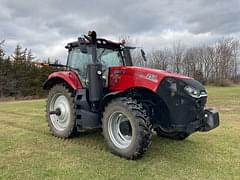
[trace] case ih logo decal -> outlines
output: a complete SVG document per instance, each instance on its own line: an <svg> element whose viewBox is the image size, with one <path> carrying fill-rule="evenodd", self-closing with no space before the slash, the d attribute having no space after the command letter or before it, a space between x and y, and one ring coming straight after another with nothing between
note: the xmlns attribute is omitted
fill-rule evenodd
<svg viewBox="0 0 240 180"><path fill-rule="evenodd" d="M157 75L151 74L147 74L146 79L151 80L149 81L157 82Z"/></svg>
<svg viewBox="0 0 240 180"><path fill-rule="evenodd" d="M140 73L142 74L138 73L134 74L140 78L143 78L149 80L153 82L158 82L157 77L158 76L154 74L150 74L150 73L146 75L147 74L144 74Z"/></svg>

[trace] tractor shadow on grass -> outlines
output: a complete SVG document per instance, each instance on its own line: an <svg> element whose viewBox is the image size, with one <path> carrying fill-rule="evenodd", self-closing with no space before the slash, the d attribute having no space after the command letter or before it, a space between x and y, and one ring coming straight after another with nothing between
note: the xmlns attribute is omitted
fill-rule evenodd
<svg viewBox="0 0 240 180"><path fill-rule="evenodd" d="M154 134L153 138L152 139L152 143L150 147L143 157L143 158L138 159L137 161L142 162L140 161L148 162L157 161L161 161L164 159L168 161L176 162L176 160L180 162L184 163L189 160L190 161L193 159L197 160L199 155L199 152L202 152L202 149L206 149L205 150L209 149L208 145L202 141L200 142L196 140L192 137L191 136L186 139L182 141L179 141L165 138L159 137ZM102 134L102 130L100 129L95 129L97 130L93 130L79 133L78 135L66 140L70 143L78 144L80 146L84 146L92 150L98 151L100 154L102 151L109 152L110 155L110 152L107 147ZM122 160L123 158L118 157Z"/></svg>
<svg viewBox="0 0 240 180"><path fill-rule="evenodd" d="M70 138L72 141L80 145L81 146L86 146L90 148L92 148L96 150L102 151L107 149L105 145L104 138L102 134L102 130L100 129L94 129L96 130L92 130L78 133L75 137Z"/></svg>
<svg viewBox="0 0 240 180"><path fill-rule="evenodd" d="M169 139L161 137L157 137L155 134L153 137L151 146L146 154L143 159L145 161L152 160L157 161L161 161L164 159L168 161L176 162L181 163L185 163L188 161L192 161L193 159L198 162L199 153L202 153L204 148L204 151L211 151L211 148L205 143L204 142L194 138L194 135L187 138L188 139L182 140L182 141Z"/></svg>
<svg viewBox="0 0 240 180"><path fill-rule="evenodd" d="M172 161L173 163L177 161L180 163L186 163L186 161L192 161L194 158L196 162L198 159L199 153L201 153L203 149L212 151L211 150L207 144L202 141L199 141L199 139L195 139L193 135L182 141L179 141L160 137L156 137L155 133L152 139L152 143L150 147L143 157L144 158L142 158L136 161L142 162L142 161L146 162L161 161L164 159L167 161ZM106 151L110 152L106 146L103 135L101 130L95 130L93 131L83 132L79 135L76 137L72 138L72 140L81 146L87 146L88 148L92 148L96 150L97 151Z"/></svg>

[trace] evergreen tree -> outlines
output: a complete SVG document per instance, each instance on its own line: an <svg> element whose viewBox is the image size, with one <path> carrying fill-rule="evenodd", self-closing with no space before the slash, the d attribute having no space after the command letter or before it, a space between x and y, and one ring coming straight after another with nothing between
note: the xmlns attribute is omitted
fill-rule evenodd
<svg viewBox="0 0 240 180"><path fill-rule="evenodd" d="M16 81L16 87L17 96L25 96L28 94L29 90L28 91L29 86L27 85L29 85L28 80L29 82L28 71L30 67L30 61L28 64L27 59L27 50L25 47L24 51L20 45L17 45L15 49L14 53L12 56L13 63L14 69L14 73L15 71L14 77Z"/></svg>
<svg viewBox="0 0 240 180"><path fill-rule="evenodd" d="M31 50L24 49L19 45L17 45L13 53L10 57L6 57L5 52L3 48L4 41L0 41L0 98L5 97L11 96L15 97L32 96L42 97L45 95L45 91L43 91L42 86L43 82L47 79L47 76L53 71L50 67L45 67L41 68L34 66L33 62L35 57L33 55Z"/></svg>
<svg viewBox="0 0 240 180"><path fill-rule="evenodd" d="M4 51L2 46L3 46L5 41L4 40L0 42L0 63L3 62L3 59L5 55Z"/></svg>
<svg viewBox="0 0 240 180"><path fill-rule="evenodd" d="M32 52L31 48L30 50L28 50L26 59L28 62L32 62L35 58L32 53Z"/></svg>
<svg viewBox="0 0 240 180"><path fill-rule="evenodd" d="M17 64L22 64L26 59L26 53L27 49L23 50L22 51L22 47L18 44L16 47L14 52L12 56L13 61Z"/></svg>
<svg viewBox="0 0 240 180"><path fill-rule="evenodd" d="M4 43L4 41L1 41L0 44L0 97L3 97L4 93L5 76L4 68L5 70L4 63L4 58L5 54L3 49L2 47Z"/></svg>

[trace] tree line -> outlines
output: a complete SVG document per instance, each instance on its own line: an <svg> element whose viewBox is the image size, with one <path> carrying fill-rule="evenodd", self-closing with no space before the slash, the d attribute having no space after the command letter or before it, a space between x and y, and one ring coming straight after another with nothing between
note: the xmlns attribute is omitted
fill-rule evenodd
<svg viewBox="0 0 240 180"><path fill-rule="evenodd" d="M6 55L4 49L4 41L1 41L0 44L0 98L9 97L21 98L26 96L31 97L39 98L45 96L45 92L42 90L42 86L48 75L53 70L48 67L44 67L40 68L36 66L33 62L35 58L30 50L22 48L20 45L17 45L14 52L9 56Z"/></svg>
<svg viewBox="0 0 240 180"><path fill-rule="evenodd" d="M193 77L203 83L206 83L218 85L228 85L232 83L240 83L240 42L238 39L230 38L224 38L220 40L217 40L214 44L210 45L204 45L196 47L186 47L183 43L179 42L174 43L171 48L160 49L152 50L147 53L147 62L143 62L141 57L139 57L141 53L135 53L133 57L135 63L139 66L144 66L158 69L171 71L183 74L189 76Z"/></svg>

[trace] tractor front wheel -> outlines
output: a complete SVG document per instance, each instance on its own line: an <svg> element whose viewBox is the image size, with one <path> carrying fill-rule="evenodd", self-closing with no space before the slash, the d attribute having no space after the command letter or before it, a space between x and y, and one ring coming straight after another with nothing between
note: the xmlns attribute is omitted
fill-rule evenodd
<svg viewBox="0 0 240 180"><path fill-rule="evenodd" d="M47 99L46 112L46 120L47 118L49 128L53 135L62 138L67 138L71 136L75 133L76 127L75 122L76 120L75 115L74 100L74 96L70 89L67 87L61 84L56 84L50 91Z"/></svg>
<svg viewBox="0 0 240 180"><path fill-rule="evenodd" d="M103 132L106 142L112 153L128 159L136 159L142 156L146 151L151 143L152 131L152 126L146 113L142 105L135 100L128 98L119 98L115 99L107 105L103 114L102 123Z"/></svg>

